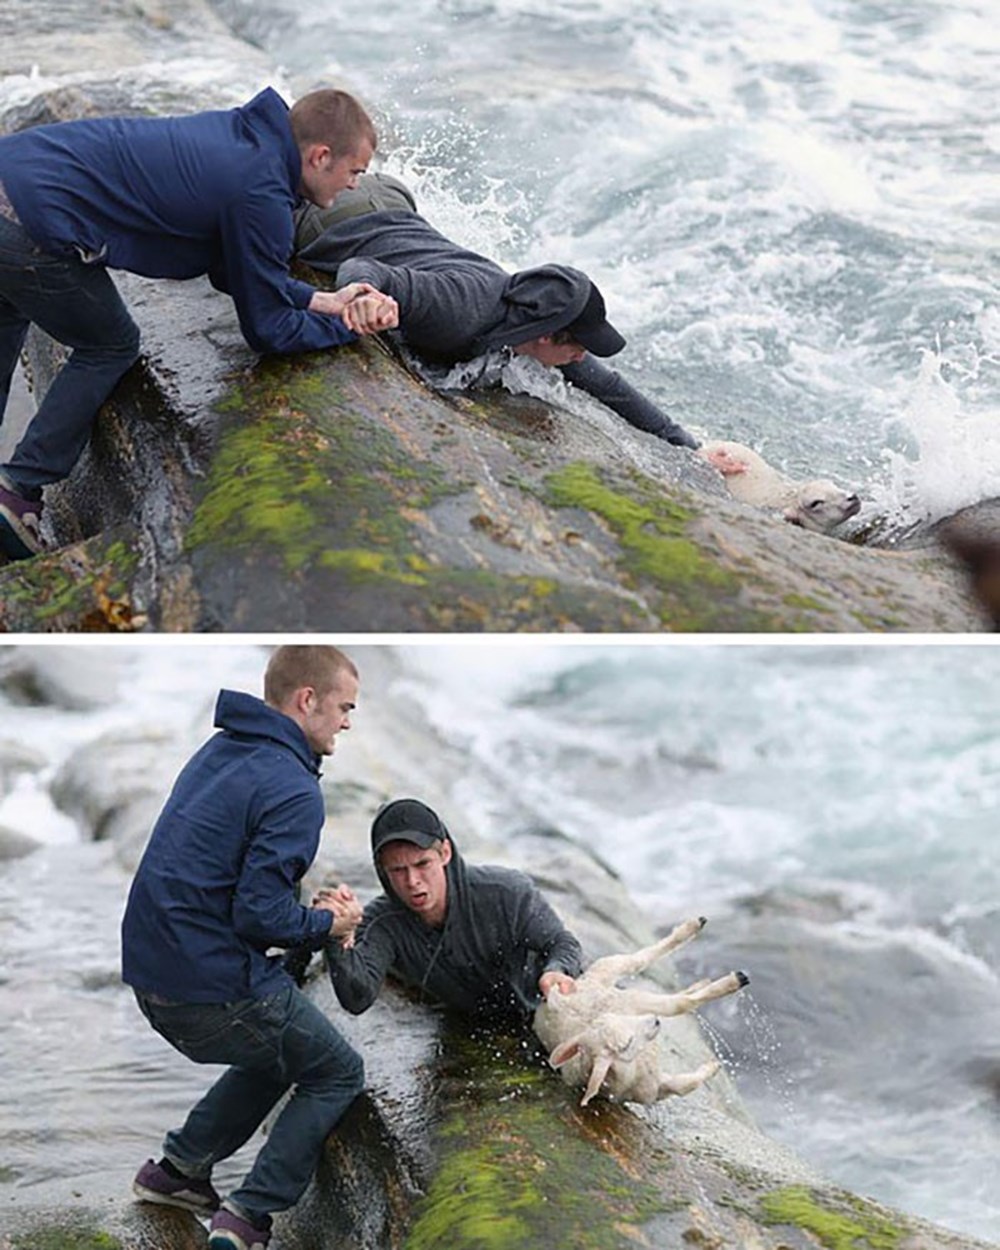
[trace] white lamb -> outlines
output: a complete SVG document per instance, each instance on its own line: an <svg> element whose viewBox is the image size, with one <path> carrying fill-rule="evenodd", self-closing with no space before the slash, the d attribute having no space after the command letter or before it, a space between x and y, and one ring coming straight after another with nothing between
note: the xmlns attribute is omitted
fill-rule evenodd
<svg viewBox="0 0 1000 1250"><path fill-rule="evenodd" d="M697 452L724 475L729 493L738 500L758 507L781 510L786 521L813 531L827 534L859 511L862 503L856 494L847 492L826 479L796 481L787 477L765 461L756 451L739 443L714 439L701 445Z"/></svg>
<svg viewBox="0 0 1000 1250"><path fill-rule="evenodd" d="M684 920L660 941L633 954L609 956L595 961L577 981L575 992L565 994L554 988L535 1012L534 1030L549 1052L549 1061L570 1085L586 1088L580 1103L585 1106L601 1089L617 1099L649 1104L671 1095L686 1095L716 1073L720 1065L716 1060L707 1061L689 1074L667 1074L660 1070L659 1018L687 1013L714 999L731 994L749 983L746 973L735 971L713 981L700 981L676 993L616 986L622 978L636 976L657 960L690 940L704 927L705 918Z"/></svg>

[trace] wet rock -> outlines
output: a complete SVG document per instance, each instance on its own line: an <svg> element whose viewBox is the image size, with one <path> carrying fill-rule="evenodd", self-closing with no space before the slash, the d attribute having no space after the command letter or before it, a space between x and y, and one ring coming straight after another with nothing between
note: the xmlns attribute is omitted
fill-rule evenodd
<svg viewBox="0 0 1000 1250"><path fill-rule="evenodd" d="M11 859L22 858L38 848L40 844L37 840L21 832L4 826L0 826L0 862Z"/></svg>
<svg viewBox="0 0 1000 1250"><path fill-rule="evenodd" d="M981 605L994 632L1000 630L1000 500L990 500L961 512L937 526L935 536L938 542L958 560L966 569L974 596Z"/></svg>
<svg viewBox="0 0 1000 1250"><path fill-rule="evenodd" d="M118 682L124 659L105 648L90 650L82 663L79 647L55 647L6 648L0 656L0 689L12 703L52 706L71 711L90 710L113 703L118 696Z"/></svg>
<svg viewBox="0 0 1000 1250"><path fill-rule="evenodd" d="M46 766L47 760L43 754L12 739L0 739L0 797L9 793L19 776L39 772Z"/></svg>
<svg viewBox="0 0 1000 1250"><path fill-rule="evenodd" d="M0 572L0 623L8 629L111 629L399 632L968 631L986 627L954 564L942 556L869 550L796 529L730 500L699 494L691 471L696 458L624 428L613 437L579 416L553 411L560 439L540 444L510 415L502 393L453 403L429 392L374 342L298 359L254 361L228 336L213 379L184 362L205 356L211 325L226 324L231 313L206 293L154 290L150 283L137 312L156 310L148 326L184 325L183 338L147 350L147 363L115 396L77 473L53 495L49 516L62 551Z"/></svg>
<svg viewBox="0 0 1000 1250"><path fill-rule="evenodd" d="M584 1109L533 1048L516 1038L469 1032L390 991L364 1016L344 1022L345 1029L365 1053L369 1089L330 1138L315 1181L297 1207L277 1220L278 1250L424 1250L445 1245L458 1250L482 1247L484 1234L505 1250L568 1249L587 1245L629 1250L636 1245L757 1247L761 1250L815 1246L817 1233L836 1235L846 1244L885 1244L913 1250L973 1250L977 1243L831 1186L753 1129L692 1096L650 1111L599 1101ZM329 990L322 981L314 991L322 1003Z"/></svg>
<svg viewBox="0 0 1000 1250"><path fill-rule="evenodd" d="M0 1229L0 1250L204 1250L205 1231L194 1215L179 1210L142 1203L103 1205L80 1203L80 1194L59 1193L57 1186L50 1205L21 1206L5 1209Z"/></svg>
<svg viewBox="0 0 1000 1250"><path fill-rule="evenodd" d="M51 785L52 799L60 809L78 821L85 835L95 840L113 840L118 857L126 868L134 870L182 758L183 749L174 738L156 731L138 728L128 731L118 730L107 733L80 748L61 767Z"/></svg>
<svg viewBox="0 0 1000 1250"><path fill-rule="evenodd" d="M166 112L171 101L179 112L193 93L239 89L274 69L258 49L234 37L204 0L103 0L98 9L86 0L62 0L57 4L38 4L30 0L6 0L0 12L0 75L6 79L0 101L30 99L61 88L91 99L97 82L114 102L113 82L122 82L133 100L149 95L150 111ZM79 114L78 104L71 113L56 111L53 121ZM166 100L157 84L167 81L173 84Z"/></svg>

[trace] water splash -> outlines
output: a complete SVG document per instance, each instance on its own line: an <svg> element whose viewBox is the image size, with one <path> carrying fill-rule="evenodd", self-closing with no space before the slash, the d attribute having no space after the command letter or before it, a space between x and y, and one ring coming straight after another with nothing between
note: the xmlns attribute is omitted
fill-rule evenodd
<svg viewBox="0 0 1000 1250"><path fill-rule="evenodd" d="M886 480L872 490L875 511L885 518L886 533L896 535L912 530L915 525L930 523L983 500L1000 497L1000 412L990 409L977 412L964 410L962 391L979 381L988 367L998 360L987 347L965 342L961 347L944 347L939 336L933 349L923 350L919 370L900 417L886 430L890 444L883 452Z"/></svg>
<svg viewBox="0 0 1000 1250"><path fill-rule="evenodd" d="M796 1109L794 1096L795 1083L790 1071L784 1066L779 1035L766 1010L754 997L748 987L720 1008L733 1019L721 1026L709 1020L703 1013L698 1012L699 1023L708 1036L717 1055L731 1077L746 1075L766 1091L767 1101L785 1116L793 1115ZM729 1039L738 1032L742 1035L738 1048Z"/></svg>

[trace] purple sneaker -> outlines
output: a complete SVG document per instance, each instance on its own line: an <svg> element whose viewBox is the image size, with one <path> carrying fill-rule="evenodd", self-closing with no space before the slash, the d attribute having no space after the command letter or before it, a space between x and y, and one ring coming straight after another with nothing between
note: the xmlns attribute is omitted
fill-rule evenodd
<svg viewBox="0 0 1000 1250"><path fill-rule="evenodd" d="M218 1210L221 1199L208 1179L185 1177L177 1180L151 1158L142 1167L133 1181L133 1191L139 1199L155 1203L179 1207L201 1215L207 1215Z"/></svg>
<svg viewBox="0 0 1000 1250"><path fill-rule="evenodd" d="M11 560L27 559L40 553L44 549L40 534L41 502L25 500L0 483L0 551Z"/></svg>
<svg viewBox="0 0 1000 1250"><path fill-rule="evenodd" d="M270 1219L267 1228L259 1228L226 1207L222 1207L212 1218L209 1232L208 1243L209 1250L265 1250L270 1240Z"/></svg>

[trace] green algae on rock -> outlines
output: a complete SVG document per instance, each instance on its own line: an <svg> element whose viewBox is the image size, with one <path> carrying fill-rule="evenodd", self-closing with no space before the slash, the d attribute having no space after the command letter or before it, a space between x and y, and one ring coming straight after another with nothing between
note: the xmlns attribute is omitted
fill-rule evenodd
<svg viewBox="0 0 1000 1250"><path fill-rule="evenodd" d="M99 1230L54 1228L38 1230L0 1243L7 1250L38 1250L123 1250L122 1243L119 1239Z"/></svg>
<svg viewBox="0 0 1000 1250"><path fill-rule="evenodd" d="M815 1235L827 1250L898 1250L908 1230L902 1223L894 1222L848 1196L839 1203L831 1195L820 1196L803 1187L796 1186L768 1193L761 1198L760 1205L766 1222L775 1225L785 1225L800 1228Z"/></svg>
<svg viewBox="0 0 1000 1250"><path fill-rule="evenodd" d="M649 1176L640 1175L626 1155L616 1154L613 1132L604 1131L601 1107L589 1114L576 1106L576 1096L540 1067L543 1057L514 1038L479 1033L473 1036L452 1034L440 1073L434 1134L441 1142L442 1165L435 1171L425 1196L415 1206L404 1250L429 1250L445 1244L488 1250L564 1245L586 1250L609 1250L641 1237L641 1225L651 1214L670 1205L653 1178L656 1160L650 1154L645 1160Z"/></svg>
<svg viewBox="0 0 1000 1250"><path fill-rule="evenodd" d="M41 560L24 561L0 569L0 631L30 630L40 632L132 632L145 626L145 617L135 609L133 583L139 560L128 533L109 533Z"/></svg>

